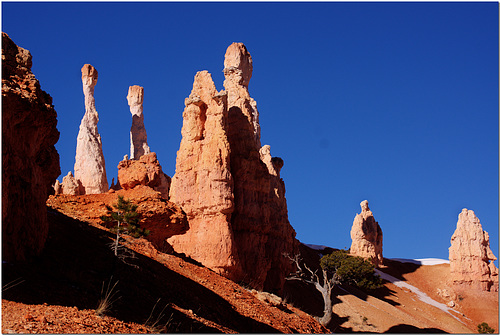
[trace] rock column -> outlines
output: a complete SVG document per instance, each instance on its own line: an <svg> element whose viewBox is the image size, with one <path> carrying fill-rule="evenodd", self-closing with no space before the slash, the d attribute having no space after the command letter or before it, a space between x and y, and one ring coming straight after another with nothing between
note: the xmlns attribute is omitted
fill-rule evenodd
<svg viewBox="0 0 500 335"><path fill-rule="evenodd" d="M370 259L375 266L383 265L382 245L383 239L382 231L379 225L375 220L371 211L368 206L368 201L365 200L360 203L361 209L361 213L356 215L351 231L351 236L352 242L350 250L350 254L354 256L359 256L365 258Z"/></svg>
<svg viewBox="0 0 500 335"><path fill-rule="evenodd" d="M450 271L450 278L452 283L456 285L460 285L483 291L498 291L498 270L493 262L496 258L492 252L489 245L489 236L487 232L483 231L482 226L474 211L464 208L459 215L456 229L451 239L451 245L449 249Z"/></svg>
<svg viewBox="0 0 500 335"><path fill-rule="evenodd" d="M80 125L77 141L77 145L74 169L76 179L80 181L81 187L80 194L93 194L104 193L108 191L108 184L106 174L101 138L98 132L97 125L99 118L95 107L94 88L97 82L98 76L97 70L89 64L85 64L82 68L82 78L83 90L85 98L85 113Z"/></svg>
<svg viewBox="0 0 500 335"><path fill-rule="evenodd" d="M130 132L131 147L130 150L130 159L135 160L140 159L142 156L150 153L150 149L147 143L147 136L144 124L143 105L144 89L140 86L135 85L129 87L127 98L132 116L132 126Z"/></svg>

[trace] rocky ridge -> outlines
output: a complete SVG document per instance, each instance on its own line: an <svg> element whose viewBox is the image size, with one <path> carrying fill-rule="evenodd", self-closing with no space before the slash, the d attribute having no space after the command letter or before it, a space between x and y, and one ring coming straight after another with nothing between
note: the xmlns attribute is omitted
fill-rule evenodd
<svg viewBox="0 0 500 335"><path fill-rule="evenodd" d="M3 261L24 260L40 253L45 243L48 232L47 214L45 204L47 197L52 192L52 186L60 173L59 156L54 146L60 137L57 128L57 114L52 104L52 97L41 89L40 84L31 71L32 57L29 51L16 45L7 34L2 32L2 243Z"/></svg>

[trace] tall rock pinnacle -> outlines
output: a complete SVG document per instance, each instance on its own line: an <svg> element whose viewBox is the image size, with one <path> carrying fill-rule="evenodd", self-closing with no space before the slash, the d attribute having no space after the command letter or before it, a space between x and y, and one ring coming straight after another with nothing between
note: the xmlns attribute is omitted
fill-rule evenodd
<svg viewBox="0 0 500 335"><path fill-rule="evenodd" d="M451 245L449 249L450 271L450 278L452 283L456 285L465 285L475 289L486 291L498 291L499 283L498 274L498 270L493 262L496 258L491 251L489 244L489 236L487 232L483 231L482 226L474 211L464 208L458 217L457 227L451 239Z"/></svg>
<svg viewBox="0 0 500 335"><path fill-rule="evenodd" d="M355 256L359 256L370 259L375 266L383 265L382 245L383 239L382 231L379 225L375 220L371 211L368 206L368 201L364 200L360 204L362 210L360 214L357 214L353 222L351 233L352 245L351 243L350 254Z"/></svg>
<svg viewBox="0 0 500 335"><path fill-rule="evenodd" d="M82 68L82 78L83 90L85 98L85 113L80 125L77 141L77 145L74 169L76 179L80 181L82 189L80 190L80 194L95 194L107 192L108 188L101 138L97 130L98 114L95 107L94 88L97 82L98 74L96 69L89 64L85 64Z"/></svg>
<svg viewBox="0 0 500 335"><path fill-rule="evenodd" d="M271 157L269 146L260 147L260 128L255 101L249 95L248 86L252 73L252 59L243 43L234 43L227 48L224 64L225 90L218 93L209 72L203 71L196 74L191 94L185 101L186 106L183 115L182 140L177 156L176 172L172 180L169 200L181 206L187 215L190 227L186 234L172 237L168 241L177 252L182 252L217 272L238 282L242 281L254 287L277 293L283 288L285 277L294 269L282 253L298 254L298 242L295 238L295 232L288 221L284 183L279 174L284 160Z"/></svg>
<svg viewBox="0 0 500 335"><path fill-rule="evenodd" d="M139 159L144 155L150 153L150 149L147 143L147 133L144 125L143 106L144 89L140 86L135 85L129 87L127 98L132 116L132 124L130 132L131 147L130 150L130 160Z"/></svg>

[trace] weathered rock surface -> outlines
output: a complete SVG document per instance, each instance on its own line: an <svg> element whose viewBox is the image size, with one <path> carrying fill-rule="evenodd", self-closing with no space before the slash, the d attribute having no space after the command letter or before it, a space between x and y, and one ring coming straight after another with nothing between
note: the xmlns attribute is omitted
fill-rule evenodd
<svg viewBox="0 0 500 335"><path fill-rule="evenodd" d="M103 193L108 191L108 184L106 174L104 155L103 155L101 138L98 132L97 125L99 120L97 111L95 105L94 92L94 88L97 82L98 76L97 70L89 64L85 64L82 68L82 78L83 90L85 98L85 113L80 125L77 141L77 145L74 169L74 176L81 184L80 194L96 194Z"/></svg>
<svg viewBox="0 0 500 335"><path fill-rule="evenodd" d="M60 173L59 156L54 146L60 137L57 128L57 114L53 107L50 95L41 90L40 84L31 71L32 57L29 51L17 46L6 33L2 33L2 235L3 261L23 260L40 253L46 240L48 229L46 201L49 194L53 192L52 186Z"/></svg>
<svg viewBox="0 0 500 335"><path fill-rule="evenodd" d="M80 195L80 192L81 186L79 182L73 175L70 170L67 175L63 177L62 186L62 194L75 195Z"/></svg>
<svg viewBox="0 0 500 335"><path fill-rule="evenodd" d="M242 43L233 43L227 50L224 65L226 91L217 92L210 74L205 71L196 73L192 92L185 102L186 107L183 114L182 140L177 156L176 172L172 180L170 199L181 206L188 216L190 228L185 235L171 237L169 241L177 252L182 252L217 272L236 281L242 281L256 288L279 293L284 283L284 278L293 270L291 264L282 255L283 251L291 254L298 253L298 242L295 238L295 232L288 222L284 184L278 173L283 164L281 159L271 157L269 146L264 147L261 154L260 139L260 129L255 101L248 94L248 83L252 74L252 59Z"/></svg>
<svg viewBox="0 0 500 335"><path fill-rule="evenodd" d="M171 179L163 171L157 159L156 153L152 152L144 155L138 160L133 160L125 159L118 164L118 184L125 190L131 189L138 185L142 185L150 187L159 192L165 197L168 198Z"/></svg>
<svg viewBox="0 0 500 335"><path fill-rule="evenodd" d="M498 291L498 270L493 262L496 258L490 248L489 243L489 236L487 232L483 231L482 226L474 211L464 208L458 217L457 227L451 238L451 245L449 249L450 271L450 281L456 285L463 285L475 289L486 291Z"/></svg>
<svg viewBox="0 0 500 335"><path fill-rule="evenodd" d="M370 259L375 266L383 265L383 256L382 252L383 240L383 236L382 231L379 225L375 220L372 212L368 206L368 201L364 200L360 204L362 210L360 214L357 214L353 222L353 225L351 229L351 236L352 242L350 250L350 254L352 255Z"/></svg>
<svg viewBox="0 0 500 335"><path fill-rule="evenodd" d="M150 153L150 149L147 143L147 135L144 123L143 107L144 91L143 87L135 85L129 87L127 98L128 103L130 107L130 111L132 115L132 124L130 132L131 147L130 150L130 159L134 160L139 159L144 155Z"/></svg>

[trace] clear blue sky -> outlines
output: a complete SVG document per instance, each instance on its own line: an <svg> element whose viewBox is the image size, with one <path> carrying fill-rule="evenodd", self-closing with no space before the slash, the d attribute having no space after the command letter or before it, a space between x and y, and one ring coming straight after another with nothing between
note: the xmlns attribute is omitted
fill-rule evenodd
<svg viewBox="0 0 500 335"><path fill-rule="evenodd" d="M249 89L258 106L262 133L262 144L271 144L271 153L284 159L283 178L286 184L289 218L301 242L343 248L351 246L350 230L361 201L367 199L384 235L384 256L405 258L448 257L448 248L459 214L464 207L474 210L491 237L492 250L498 258L498 3L102 3L18 3L2 2L2 30L33 55L33 70L43 89L53 97L61 137L56 147L60 155L62 175L73 169L77 135L84 108L80 68L86 63L92 64L99 72L95 95L109 183L117 174L117 164L129 150L130 113L126 98L129 85L142 85L145 90L144 112L149 146L156 152L165 172L174 175L176 154L180 144L184 99L190 94L195 73L203 69L211 72L218 89L223 89L223 61L226 48L233 42L244 42L253 58L254 70Z"/></svg>

